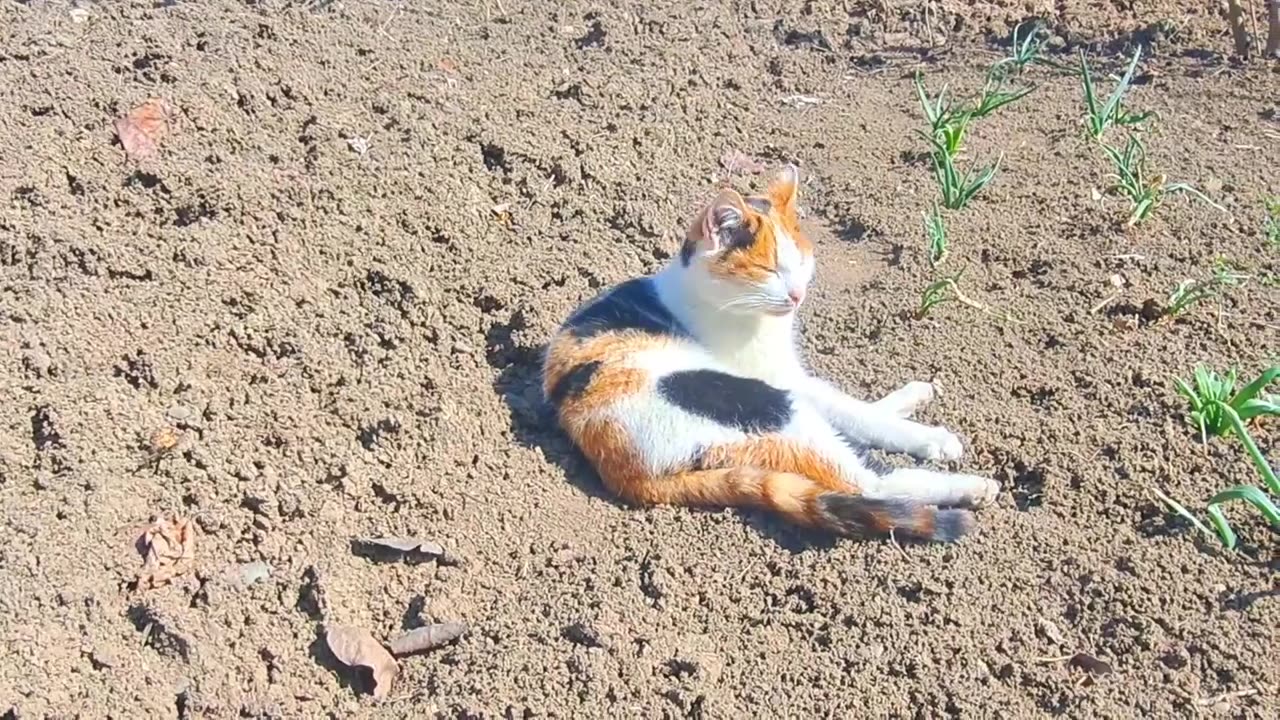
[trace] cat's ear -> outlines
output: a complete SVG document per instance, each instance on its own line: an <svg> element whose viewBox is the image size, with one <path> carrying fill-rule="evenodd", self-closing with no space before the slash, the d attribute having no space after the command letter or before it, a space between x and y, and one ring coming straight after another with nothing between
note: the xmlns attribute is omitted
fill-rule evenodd
<svg viewBox="0 0 1280 720"><path fill-rule="evenodd" d="M717 250L744 225L747 210L743 199L739 193L728 187L720 191L712 201L703 207L691 225L687 235L686 244L706 253Z"/></svg>
<svg viewBox="0 0 1280 720"><path fill-rule="evenodd" d="M777 175L770 184L768 190L769 199L773 206L785 215L794 215L796 211L799 186L799 169L793 164L788 163Z"/></svg>

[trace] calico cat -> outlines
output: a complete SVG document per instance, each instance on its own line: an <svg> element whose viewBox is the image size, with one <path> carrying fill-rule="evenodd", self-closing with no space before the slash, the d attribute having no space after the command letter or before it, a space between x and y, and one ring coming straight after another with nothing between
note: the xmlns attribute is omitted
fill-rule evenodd
<svg viewBox="0 0 1280 720"><path fill-rule="evenodd" d="M910 421L912 412L935 395L932 384L913 381L873 403L859 401L806 371L796 347L794 319L814 272L813 247L799 227L797 214L798 170L788 164L761 195L745 197L731 189L722 190L693 220L679 255L657 274L626 280L577 308L556 332L543 359L543 391L560 424L614 494L631 503L760 507L772 510L798 524L854 536L898 534L922 540L953 542L973 528L974 518L968 509L994 500L999 484L988 478L916 468L890 469L867 458L866 448L876 447L921 459L953 460L962 456L962 442L948 430Z"/></svg>

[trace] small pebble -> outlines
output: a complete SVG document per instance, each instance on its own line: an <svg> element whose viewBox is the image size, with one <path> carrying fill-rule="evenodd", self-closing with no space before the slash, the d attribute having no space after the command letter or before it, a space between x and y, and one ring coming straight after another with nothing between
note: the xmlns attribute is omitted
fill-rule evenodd
<svg viewBox="0 0 1280 720"><path fill-rule="evenodd" d="M271 575L271 567L264 561L259 560L243 564L236 567L233 573L237 584L243 587L248 587L265 580Z"/></svg>

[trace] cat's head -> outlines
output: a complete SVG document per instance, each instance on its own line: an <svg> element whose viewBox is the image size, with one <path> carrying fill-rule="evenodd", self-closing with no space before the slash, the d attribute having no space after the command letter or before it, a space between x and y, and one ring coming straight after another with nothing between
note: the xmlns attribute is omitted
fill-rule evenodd
<svg viewBox="0 0 1280 720"><path fill-rule="evenodd" d="M693 288L704 300L727 312L739 314L784 316L796 310L803 300L814 271L813 246L799 228L797 213L798 169L788 164L771 182L763 194L744 197L732 189L724 189L698 213L688 231L679 258L686 271L695 274Z"/></svg>

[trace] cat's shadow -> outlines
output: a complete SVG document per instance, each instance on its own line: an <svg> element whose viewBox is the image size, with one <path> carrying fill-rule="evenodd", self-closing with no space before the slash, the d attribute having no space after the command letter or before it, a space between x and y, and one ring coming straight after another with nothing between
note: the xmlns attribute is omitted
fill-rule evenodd
<svg viewBox="0 0 1280 720"><path fill-rule="evenodd" d="M648 512L644 508L631 505L620 500L606 489L598 475L584 456L558 426L552 409L543 399L540 384L540 361L544 348L540 347L533 351L519 352L515 358L508 354L504 359L508 364L493 363L500 373L492 386L510 410L510 424L513 437L522 446L541 451L545 458L559 466L570 483L588 496L602 500L637 513ZM742 521L789 552L796 553L811 549L831 549L841 540L831 535L785 524L763 511L741 507L735 511ZM691 508L685 508L691 512L722 512L723 508Z"/></svg>

